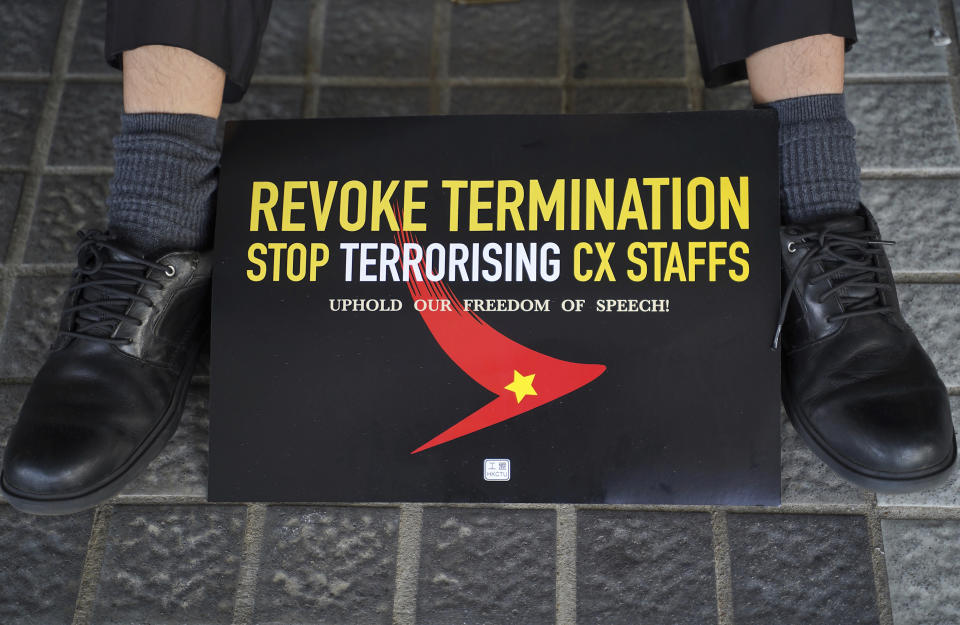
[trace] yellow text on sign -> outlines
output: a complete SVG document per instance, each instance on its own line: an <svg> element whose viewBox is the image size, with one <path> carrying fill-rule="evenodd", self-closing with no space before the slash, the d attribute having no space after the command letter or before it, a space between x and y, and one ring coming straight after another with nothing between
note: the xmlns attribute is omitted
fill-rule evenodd
<svg viewBox="0 0 960 625"><path fill-rule="evenodd" d="M308 245L300 243L258 243L250 244L248 251L248 259L255 268L247 270L246 274L249 281L260 282L268 277L275 282L280 281L282 273L288 281L298 282L308 278L312 282L317 280L317 270L329 262L329 249L326 244L313 242Z"/></svg>

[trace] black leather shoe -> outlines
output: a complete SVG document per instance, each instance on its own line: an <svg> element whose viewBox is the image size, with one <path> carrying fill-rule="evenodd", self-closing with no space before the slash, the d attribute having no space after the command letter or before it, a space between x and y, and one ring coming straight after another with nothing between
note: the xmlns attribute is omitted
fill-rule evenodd
<svg viewBox="0 0 960 625"><path fill-rule="evenodd" d="M197 252L172 252L151 260L142 258L121 241L94 230L84 235L78 249L78 265L66 298L57 338L32 384L6 448L0 482L4 495L16 509L39 514L64 514L92 507L113 495L139 474L166 444L178 425L199 348L208 331L210 269L209 255Z"/></svg>
<svg viewBox="0 0 960 625"><path fill-rule="evenodd" d="M947 392L933 365L902 316L886 254L874 218L862 205L858 214L817 223L782 227L781 241L785 291L774 347L783 328L782 399L793 425L820 458L841 475L855 484L880 492L905 492L934 486L944 481L955 467L957 452Z"/></svg>

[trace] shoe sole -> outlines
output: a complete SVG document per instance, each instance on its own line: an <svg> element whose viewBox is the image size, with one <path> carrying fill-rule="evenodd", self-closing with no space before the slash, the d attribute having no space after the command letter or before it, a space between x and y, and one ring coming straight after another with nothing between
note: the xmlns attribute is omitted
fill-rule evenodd
<svg viewBox="0 0 960 625"><path fill-rule="evenodd" d="M38 515L48 516L70 514L92 508L118 493L126 485L141 474L150 462L158 456L178 427L185 403L189 386L200 350L198 348L185 365L169 407L151 434L152 439L148 437L146 444L141 447L139 454L132 457L103 484L81 494L68 497L54 498L35 498L12 492L7 486L0 472L0 490L11 506L20 511Z"/></svg>
<svg viewBox="0 0 960 625"><path fill-rule="evenodd" d="M927 472L901 478L893 476L885 477L869 474L847 464L833 455L829 449L823 445L811 431L802 417L794 411L793 407L785 396L782 397L784 408L794 428L816 456L842 477L852 483L875 492L887 494L900 494L933 488L945 483L957 466L957 443L954 437L952 454L946 464L936 466Z"/></svg>

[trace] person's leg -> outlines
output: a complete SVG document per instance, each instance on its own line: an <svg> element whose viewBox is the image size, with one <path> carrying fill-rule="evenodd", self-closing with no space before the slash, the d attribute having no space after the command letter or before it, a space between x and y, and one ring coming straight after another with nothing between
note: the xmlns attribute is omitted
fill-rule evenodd
<svg viewBox="0 0 960 625"><path fill-rule="evenodd" d="M107 63L124 70L124 110L120 133L115 139L116 168L107 202L109 231L148 256L170 249L205 249L211 245L213 200L219 155L216 143L216 122L222 101L234 102L240 99L249 85L269 15L272 0L214 0L168 3L151 0L107 0L105 55Z"/></svg>
<svg viewBox="0 0 960 625"><path fill-rule="evenodd" d="M68 513L100 503L136 476L162 448L177 426L198 352L206 332L211 258L200 250L209 247L217 164L216 127L224 85L224 71L190 51L163 46L149 46L124 53L124 109L120 134L114 138L116 167L108 200L108 232L87 231L78 249L78 267L68 292L57 340L31 387L4 454L2 490L11 503L22 510L40 513Z"/></svg>
<svg viewBox="0 0 960 625"><path fill-rule="evenodd" d="M123 52L123 111L128 114L155 113L192 114L217 119L221 111L226 73L219 66L189 50L165 45L150 45Z"/></svg>
<svg viewBox="0 0 960 625"><path fill-rule="evenodd" d="M782 228L780 234L784 292L773 347L782 346L782 395L789 418L816 454L843 476L862 486L883 491L910 491L942 482L956 465L956 449L947 393L931 362L900 313L894 283L875 220L859 202L859 169L856 163L853 126L846 116L843 97L844 53L857 41L851 0L688 0L705 85L711 88L749 77L755 106L775 108L779 118Z"/></svg>
<svg viewBox="0 0 960 625"><path fill-rule="evenodd" d="M69 513L98 505L136 477L161 450L177 427L198 352L208 332L213 207L219 151L216 144L217 119L223 98L238 99L248 84L269 9L269 0L160 3L149 0L108 0L106 53L109 63L123 67L124 106L120 132L114 139L116 165L108 199L108 232L84 232L71 285L68 289L55 342L32 384L5 449L0 483L4 496L19 510L43 514Z"/></svg>
<svg viewBox="0 0 960 625"><path fill-rule="evenodd" d="M856 159L853 126L846 116L843 92L844 68L844 38L829 34L821 34L783 43L755 52L746 58L746 67L754 103L777 110L780 122L779 131L781 185L781 210L784 220L793 223L809 222L856 212L859 206L860 172Z"/></svg>
<svg viewBox="0 0 960 625"><path fill-rule="evenodd" d="M842 94L844 84L844 38L829 34L820 34L782 43L757 51L745 59L751 93L755 104L765 104L780 100L822 94Z"/></svg>
<svg viewBox="0 0 960 625"><path fill-rule="evenodd" d="M843 100L844 42L841 37L823 33L756 51L745 59L754 102L778 111L781 179L780 210L786 223L781 233L785 290L780 322L783 332L783 399L793 424L820 457L842 475L868 488L885 491L912 490L942 482L955 466L956 452L947 393L931 362L900 314L893 278L872 216L859 204L860 179L855 153L853 124L847 119Z"/></svg>
<svg viewBox="0 0 960 625"><path fill-rule="evenodd" d="M151 255L163 250L205 249L211 245L214 198L219 153L216 143L216 130L223 97L226 72L212 62L188 50L169 46L151 45L123 52L123 90L124 112L121 117L121 130L114 140L116 166L107 200L109 231L139 251Z"/></svg>
<svg viewBox="0 0 960 625"><path fill-rule="evenodd" d="M840 38L848 51L857 39L851 0L763 0L686 0L696 40L701 72L706 87L717 87L747 78L747 65L745 60L755 55L754 61L775 60L779 56L788 56L787 62L809 64L813 60L806 57L795 62L797 48L809 48L808 39L827 34ZM768 67L775 73L783 71L786 65L775 62ZM822 49L823 40L817 40L813 48ZM832 47L828 52L833 62L837 61ZM792 95L775 95L771 99L783 99ZM834 45L827 40L827 47Z"/></svg>

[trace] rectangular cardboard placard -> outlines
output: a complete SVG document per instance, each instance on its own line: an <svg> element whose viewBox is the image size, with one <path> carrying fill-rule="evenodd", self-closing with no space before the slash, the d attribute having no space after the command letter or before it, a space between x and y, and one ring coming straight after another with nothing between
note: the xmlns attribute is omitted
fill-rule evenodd
<svg viewBox="0 0 960 625"><path fill-rule="evenodd" d="M213 296L209 497L212 501L352 501L559 502L774 505L779 503L779 354L770 348L779 301L779 274L776 116L769 111L592 116L521 116L245 121L227 125L219 191Z"/></svg>

